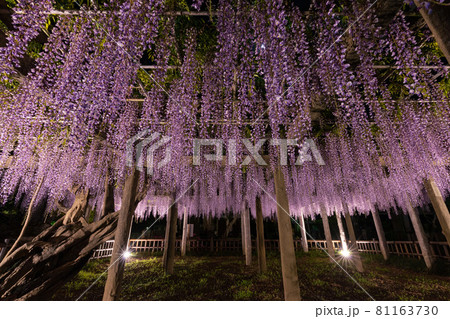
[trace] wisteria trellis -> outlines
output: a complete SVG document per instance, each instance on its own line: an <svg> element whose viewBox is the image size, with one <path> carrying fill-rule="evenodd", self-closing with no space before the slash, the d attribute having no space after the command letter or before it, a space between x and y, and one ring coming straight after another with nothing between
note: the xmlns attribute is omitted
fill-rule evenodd
<svg viewBox="0 0 450 319"><path fill-rule="evenodd" d="M135 215L141 219L152 213L164 212L168 204L166 195L184 191L196 177L200 183L179 202L193 214L239 212L242 200L246 200L254 213L255 196L261 196L265 215L273 214L276 204L264 194L254 180L273 193L273 180L268 170L253 163L244 169L213 163L194 167L185 159L192 153L192 138L250 139L254 141L263 137L316 138L326 165L289 166L284 169L292 215L315 215L323 203L329 213L342 210L346 202L352 211L367 212L373 209L405 208L408 201L420 206L429 200L423 193L423 180L432 176L445 196L450 190L448 163L450 144L450 106L448 97L431 70L415 67L422 65L443 65L438 57L423 52L401 10L383 33L378 26L375 9L371 9L357 20L370 3L351 3L339 15L333 1L313 3L308 15L302 14L298 8L281 0L260 1L256 4L244 1L220 0L216 19L217 41L209 58L199 57L201 30L187 29L181 51L176 35L176 17L164 15L164 0L110 1L102 10L90 8L72 16L58 16L45 45L31 72L25 76L15 70L29 43L45 25L53 1L20 1L13 16L14 30L8 34L8 45L0 50L2 89L0 99L0 166L7 166L1 176L0 200L4 203L16 192L30 194L41 177L46 176L40 197L49 197L49 203L68 198L67 189L75 183L90 189L92 203L101 203L107 169L119 195L126 174L125 155L126 140L141 130L147 129L171 136L172 164L154 172L147 198L139 204ZM401 93L395 92L378 76L373 66L387 61L399 68L396 74L401 80ZM152 71L150 77L138 68L143 50L152 49L159 69ZM143 103L128 101L135 86L139 86L146 99ZM324 130L326 120L322 117L313 124L313 114L319 112L333 118L331 128ZM275 148L266 149L274 165L278 154ZM347 55L351 49L357 56L357 63L349 64ZM244 148L238 146L237 153L240 158L247 156ZM203 5L203 0L196 0L193 5L197 10ZM355 21L355 25L342 37L345 28ZM174 63L181 67L176 71L167 67ZM296 157L293 148L290 152L291 165Z"/></svg>

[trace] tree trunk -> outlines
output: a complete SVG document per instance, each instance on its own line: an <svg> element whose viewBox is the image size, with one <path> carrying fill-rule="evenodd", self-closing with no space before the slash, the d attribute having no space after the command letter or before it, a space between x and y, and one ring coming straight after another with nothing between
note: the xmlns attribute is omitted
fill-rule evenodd
<svg viewBox="0 0 450 319"><path fill-rule="evenodd" d="M385 235L379 215L378 210L374 209L372 213L373 218L379 242L380 249L384 259L387 260L389 256L389 252L386 240Z"/></svg>
<svg viewBox="0 0 450 319"><path fill-rule="evenodd" d="M450 245L450 216L449 211L446 205L442 195L434 180L431 178L425 181L425 186L428 196L430 199L437 216L442 229L442 231L447 241L448 245Z"/></svg>
<svg viewBox="0 0 450 319"><path fill-rule="evenodd" d="M263 214L262 213L261 201L259 197L256 197L256 222L257 228L256 226L257 234L257 251L258 261L259 273L263 273L267 271L266 256L265 244L264 235Z"/></svg>
<svg viewBox="0 0 450 319"><path fill-rule="evenodd" d="M186 254L187 241L188 233L188 212L186 207L184 207L183 218L182 240L181 245L181 256L185 256Z"/></svg>
<svg viewBox="0 0 450 319"><path fill-rule="evenodd" d="M37 197L42 186L45 177L41 177L40 181L39 181L37 186L33 195L27 211L27 216L24 224L20 233L18 237L10 249L3 258L6 258L12 254L20 242L22 238L28 227L31 217L32 209L35 203Z"/></svg>
<svg viewBox="0 0 450 319"><path fill-rule="evenodd" d="M419 243L424 261L428 269L432 268L434 261L431 251L431 247L430 246L422 225L419 214L417 209L413 208L409 202L407 204L407 208L417 239Z"/></svg>
<svg viewBox="0 0 450 319"><path fill-rule="evenodd" d="M84 216L85 220L89 222L93 208L91 205L87 204L85 207L85 209ZM91 221L94 221L95 217L94 219Z"/></svg>
<svg viewBox="0 0 450 319"><path fill-rule="evenodd" d="M120 292L125 264L125 260L122 255L127 251L131 224L133 216L137 203L136 204L137 187L139 179L139 171L135 168L134 168L127 178L125 182L122 198L122 205L119 211L119 216L117 229L114 238L114 245L109 269L103 297L103 301L114 301L118 299Z"/></svg>
<svg viewBox="0 0 450 319"><path fill-rule="evenodd" d="M279 238L279 243L281 260L284 294L285 300L301 300L295 252L292 229L291 219L289 211L289 206L284 177L281 166L276 166L274 173L277 208L278 228Z"/></svg>
<svg viewBox="0 0 450 319"><path fill-rule="evenodd" d="M227 225L224 236L222 237L224 238L228 238L229 234L232 230L234 225L236 222L238 218L238 215L234 215L232 220L230 221L232 222L227 223ZM227 220L228 222L228 219Z"/></svg>
<svg viewBox="0 0 450 319"><path fill-rule="evenodd" d="M5 246L0 250L0 264L1 262L6 255L6 253L7 253L10 240L8 237L6 240L5 238L4 244L5 242Z"/></svg>
<svg viewBox="0 0 450 319"><path fill-rule="evenodd" d="M117 224L118 213L113 213L101 220L88 225L80 221L67 225L63 225L63 218L59 219L56 223L45 230L31 241L18 248L7 258L0 263L0 300L48 300L54 292L77 274L90 258L94 249L103 242L112 238Z"/></svg>
<svg viewBox="0 0 450 319"><path fill-rule="evenodd" d="M102 218L108 214L109 214L115 211L114 191L114 187L113 183L110 182L109 173L108 171L106 178L105 179L105 193L104 193L102 210L100 216L100 218Z"/></svg>
<svg viewBox="0 0 450 319"><path fill-rule="evenodd" d="M300 219L300 225L302 237L302 247L304 252L308 252L309 248L308 247L308 240L307 235L305 222L303 212L301 212Z"/></svg>
<svg viewBox="0 0 450 319"><path fill-rule="evenodd" d="M321 205L321 214L323 225L326 240L327 244L327 250L330 258L334 258L335 256L335 250L334 250L332 238L329 223L328 218L325 207L324 205Z"/></svg>
<svg viewBox="0 0 450 319"><path fill-rule="evenodd" d="M349 248L352 253L352 259L354 262L355 267L358 272L364 272L364 268L363 266L361 257L359 253L356 237L350 214L347 205L344 204L345 215L345 219L347 227L349 234L350 240L349 244Z"/></svg>
<svg viewBox="0 0 450 319"><path fill-rule="evenodd" d="M250 221L250 217L249 210L244 201L242 209L243 218L244 222L244 227L245 247L245 256L246 264L247 266L251 265L252 257L252 249L251 234Z"/></svg>
<svg viewBox="0 0 450 319"><path fill-rule="evenodd" d="M75 195L75 200L71 207L65 214L64 220L63 223L65 225L76 222L77 221L85 214L88 203L89 195L89 189L85 190L78 188L74 191Z"/></svg>
<svg viewBox="0 0 450 319"><path fill-rule="evenodd" d="M163 266L165 274L173 274L174 270L174 265L176 237L177 224L178 212L176 203L171 203L172 206L170 208L167 217L167 223L165 237L164 247L163 262Z"/></svg>

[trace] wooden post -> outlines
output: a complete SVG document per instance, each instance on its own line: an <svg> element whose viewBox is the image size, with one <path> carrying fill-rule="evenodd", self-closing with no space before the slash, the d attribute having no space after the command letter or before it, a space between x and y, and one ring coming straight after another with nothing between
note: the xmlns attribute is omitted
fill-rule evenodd
<svg viewBox="0 0 450 319"><path fill-rule="evenodd" d="M422 1L414 0L417 7L420 8L420 12L432 33L439 47L447 60L448 63L450 63L450 34L448 31L450 28L450 7L443 5L429 3L431 11L424 7Z"/></svg>
<svg viewBox="0 0 450 319"><path fill-rule="evenodd" d="M284 294L285 300L301 300L295 252L292 228L288 199L285 184L284 177L281 166L276 166L274 173L277 208L278 228L279 238L279 244L281 260Z"/></svg>
<svg viewBox="0 0 450 319"><path fill-rule="evenodd" d="M378 210L375 208L372 212L372 214L379 242L380 249L384 259L387 260L389 257L389 252L386 240L385 235L379 215Z"/></svg>
<svg viewBox="0 0 450 319"><path fill-rule="evenodd" d="M244 257L246 252L245 234L244 219L243 212L242 212L240 217L241 221L241 239L242 253Z"/></svg>
<svg viewBox="0 0 450 319"><path fill-rule="evenodd" d="M181 245L181 256L185 256L186 254L187 243L188 231L188 212L186 207L184 207L183 218L182 240Z"/></svg>
<svg viewBox="0 0 450 319"><path fill-rule="evenodd" d="M443 234L446 238L448 245L450 245L450 216L449 211L445 203L442 195L434 180L431 178L425 181L425 188L430 199L437 216L442 229Z"/></svg>
<svg viewBox="0 0 450 319"><path fill-rule="evenodd" d="M175 249L177 225L178 211L176 203L171 203L172 206L170 208L167 215L167 221L166 228L164 245L163 262L163 266L165 274L173 274L174 268Z"/></svg>
<svg viewBox="0 0 450 319"><path fill-rule="evenodd" d="M251 239L250 218L250 213L245 201L243 203L242 210L244 225L245 250L245 256L246 264L247 266L251 265L252 255L252 244Z"/></svg>
<svg viewBox="0 0 450 319"><path fill-rule="evenodd" d="M421 222L420 219L419 213L415 207L414 209L408 201L407 203L407 209L420 247L424 261L428 269L432 268L434 261L433 256L432 258L431 248Z"/></svg>
<svg viewBox="0 0 450 319"><path fill-rule="evenodd" d="M113 250L109 269L103 297L103 301L112 301L117 300L120 292L121 284L123 277L123 273L125 265L125 260L122 255L127 250L132 220L136 205L136 194L139 177L139 172L135 167L127 178L125 182L122 198L122 204L119 213L117 228L115 233Z"/></svg>
<svg viewBox="0 0 450 319"><path fill-rule="evenodd" d="M338 225L342 250L346 251L348 247L347 244L345 232L342 221L341 214L338 212L336 212L337 223Z"/></svg>
<svg viewBox="0 0 450 319"><path fill-rule="evenodd" d="M304 252L308 252L308 242L306 229L304 217L303 212L301 212L300 219L300 224L302 239L301 237L302 247Z"/></svg>
<svg viewBox="0 0 450 319"><path fill-rule="evenodd" d="M264 235L264 230L262 210L260 196L256 197L256 222L257 228L256 226L257 236L257 253L258 261L259 273L263 273L267 271L266 259L266 255Z"/></svg>
<svg viewBox="0 0 450 319"><path fill-rule="evenodd" d="M322 203L321 208L321 214L324 230L326 240L327 244L327 250L330 257L331 258L335 257L335 250L334 250L332 238L328 219L328 216L324 205Z"/></svg>
<svg viewBox="0 0 450 319"><path fill-rule="evenodd" d="M359 253L356 237L348 208L348 206L344 204L345 216L346 225L348 230L350 239L349 248L352 254L351 260L354 262L355 267L358 272L364 272L364 270L361 257Z"/></svg>
<svg viewBox="0 0 450 319"><path fill-rule="evenodd" d="M187 231L186 246L187 246L186 249L188 253L190 250L190 243L189 238L193 237L191 236L193 232L193 224L188 224L187 227Z"/></svg>

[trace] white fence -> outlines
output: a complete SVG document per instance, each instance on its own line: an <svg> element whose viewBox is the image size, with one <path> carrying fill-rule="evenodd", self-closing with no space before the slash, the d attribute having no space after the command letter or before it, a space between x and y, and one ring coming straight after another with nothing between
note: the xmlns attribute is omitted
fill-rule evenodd
<svg viewBox="0 0 450 319"><path fill-rule="evenodd" d="M241 239L188 239L188 251L210 251L214 252L229 251L238 251L242 250ZM422 258L420 247L417 241L387 241L390 254L418 258ZM130 249L135 252L154 252L163 251L164 247L164 239L131 239L129 243ZM447 242L430 242L433 256L450 260L450 250ZM357 241L358 248L360 252L375 254L381 253L380 247L378 241ZM111 257L114 241L112 240L104 243L96 249L92 258L102 258ZM327 244L325 240L308 240L308 245L309 249L327 249ZM265 245L267 250L278 250L278 240L265 240ZM341 242L334 239L333 244L335 250L341 249ZM296 250L301 250L301 240L294 240L294 245ZM180 251L181 240L176 240L176 249ZM253 247L256 247L256 242L253 240Z"/></svg>

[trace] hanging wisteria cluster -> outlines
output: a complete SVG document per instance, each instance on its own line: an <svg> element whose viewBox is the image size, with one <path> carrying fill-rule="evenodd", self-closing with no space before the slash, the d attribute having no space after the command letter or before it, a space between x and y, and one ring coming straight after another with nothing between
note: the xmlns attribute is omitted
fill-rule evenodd
<svg viewBox="0 0 450 319"><path fill-rule="evenodd" d="M415 207L429 202L423 191L423 179L433 178L444 195L449 195L450 108L449 99L432 70L417 67L427 65L443 66L440 59L425 52L401 10L385 30L378 27L375 9L365 11L369 3L352 2L349 6L338 9L332 1L314 1L306 16L292 3L280 0L259 1L255 4L245 1L219 0L216 16L207 18L216 31L205 28L185 28L180 34L178 17L166 15L163 0L109 1L103 9L81 8L78 14L58 16L31 72L25 76L16 71L29 43L46 24L53 1L49 0L38 4L34 1L21 1L13 16L14 30L9 34L7 46L1 49L0 142L1 191L0 199L3 204L18 194L32 194L39 179L44 178L40 198L48 197L48 210L54 209L56 201L67 200L71 186L80 185L91 192L91 203L99 212L106 178L116 186L116 206L120 208L120 197L124 180L128 173L126 147L128 139L145 130L170 137L171 162L145 178L141 176L140 188L144 188L144 180L150 179L147 197L138 205L136 216L143 219L151 213L164 214L172 198L184 194L178 202L192 214L222 214L226 212L240 212L245 200L254 214L255 198L260 196L266 217L275 211L273 174L270 169L279 162L279 150L267 142L259 151L271 157L267 167L259 166L253 160L247 167L238 166L249 153L240 140L247 139L254 145L262 138L295 138L300 145L305 139L314 138L325 162L322 166L313 161L297 167L298 147L289 147L289 166L283 167L292 215L315 215L324 207L329 213L342 212L346 203L351 211L368 212L374 209L405 208L410 201ZM233 148L238 160L236 164L203 161L201 166L192 165L192 147L194 138L223 139L227 155ZM144 51L152 54L156 67L151 70L140 69L140 60ZM384 64L396 67L385 81L373 66ZM214 44L205 50L203 40L208 32L214 34ZM199 9L204 1L195 0L192 7ZM133 99L138 91L144 100ZM156 160L165 157L162 152L156 154Z"/></svg>

